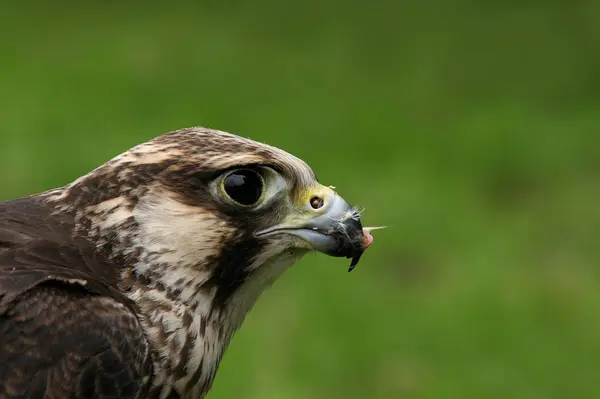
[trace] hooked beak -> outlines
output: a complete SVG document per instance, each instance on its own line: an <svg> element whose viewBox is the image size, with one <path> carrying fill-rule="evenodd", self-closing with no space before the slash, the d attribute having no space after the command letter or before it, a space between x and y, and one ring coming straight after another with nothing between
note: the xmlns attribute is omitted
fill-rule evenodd
<svg viewBox="0 0 600 399"><path fill-rule="evenodd" d="M305 196L309 198L309 208L304 207L303 216L308 214L308 218L295 216L295 220L291 220L258 232L256 236L266 236L279 233L285 233L297 236L309 243L314 250L335 257L344 257L353 259L348 270L352 271L358 263L363 253L373 241L368 229L364 229L360 221L359 212L331 189L320 185L315 190L319 193ZM315 208L315 204L322 205ZM316 203L312 202L316 199Z"/></svg>

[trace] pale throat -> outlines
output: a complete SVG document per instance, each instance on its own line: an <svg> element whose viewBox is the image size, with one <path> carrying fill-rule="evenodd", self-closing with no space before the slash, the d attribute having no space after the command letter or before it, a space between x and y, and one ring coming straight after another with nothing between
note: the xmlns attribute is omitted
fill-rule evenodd
<svg viewBox="0 0 600 399"><path fill-rule="evenodd" d="M153 350L156 377L154 383L166 390L172 389L185 397L201 397L209 390L223 355L236 330L241 326L245 317L265 289L276 280L279 275L304 255L306 250L286 250L278 253L278 245L272 245L264 248L248 267L253 271L244 282L231 295L224 303L215 304L215 295L218 288L206 285L211 273L199 265L154 263L140 262L134 266L139 273L149 272L158 283L147 281L134 284L128 296L140 306L142 321ZM164 254L171 257L174 253Z"/></svg>

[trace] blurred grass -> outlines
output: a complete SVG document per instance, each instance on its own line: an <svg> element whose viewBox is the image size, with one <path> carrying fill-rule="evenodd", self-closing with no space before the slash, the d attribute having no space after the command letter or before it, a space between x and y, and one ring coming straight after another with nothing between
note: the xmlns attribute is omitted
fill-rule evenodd
<svg viewBox="0 0 600 399"><path fill-rule="evenodd" d="M344 261L310 255L265 293L230 347L209 398L538 398L599 398L600 308L600 210L599 206L600 150L600 3L593 1L542 1L327 2L308 1L291 3L264 0L256 2L195 3L133 2L26 2L0 4L0 198L8 199L63 185L132 145L176 128L198 125L219 128L282 147L310 162L323 183L334 184L347 199L366 207L365 223L392 226L376 235L376 242L354 274L347 275Z"/></svg>

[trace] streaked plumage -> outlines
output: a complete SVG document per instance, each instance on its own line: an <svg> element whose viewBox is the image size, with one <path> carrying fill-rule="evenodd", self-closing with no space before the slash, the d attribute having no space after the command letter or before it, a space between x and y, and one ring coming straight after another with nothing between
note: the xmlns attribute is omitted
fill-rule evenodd
<svg viewBox="0 0 600 399"><path fill-rule="evenodd" d="M223 132L195 127L170 133L131 149L65 187L30 197L0 204L0 398L202 398L210 388L220 360L232 336L263 289L304 254L314 249L336 256L359 258L370 242L360 225L359 214L329 188L317 184L313 171L303 161L279 149ZM241 193L243 199L261 194L255 205L241 205L229 193ZM247 191L253 178L261 192Z"/></svg>

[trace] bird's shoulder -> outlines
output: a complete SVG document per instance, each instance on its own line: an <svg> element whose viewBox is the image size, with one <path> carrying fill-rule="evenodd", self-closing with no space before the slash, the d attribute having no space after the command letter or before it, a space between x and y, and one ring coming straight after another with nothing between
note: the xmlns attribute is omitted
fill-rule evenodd
<svg viewBox="0 0 600 399"><path fill-rule="evenodd" d="M114 398L133 399L147 396L152 368L148 345L143 331L135 315L121 303L105 296L93 295L72 285L64 286L44 284L29 290L8 306L0 317L0 340L2 347L0 354L0 399L60 397L65 398L92 398L103 399Z"/></svg>
<svg viewBox="0 0 600 399"><path fill-rule="evenodd" d="M52 209L34 197L0 203L0 310L16 297L41 284L52 284L77 285L95 294L113 297L118 301L131 305L125 296L121 294L117 287L119 267L98 251L92 243L85 239L72 234L74 222L69 215L53 214Z"/></svg>
<svg viewBox="0 0 600 399"><path fill-rule="evenodd" d="M85 398L136 397L144 385L144 377L149 376L151 367L148 344L133 305L118 290L115 284L115 266L96 251L92 244L83 239L71 236L72 221L66 216L53 216L49 208L33 199L0 203L0 347L0 398L43 397Z"/></svg>

